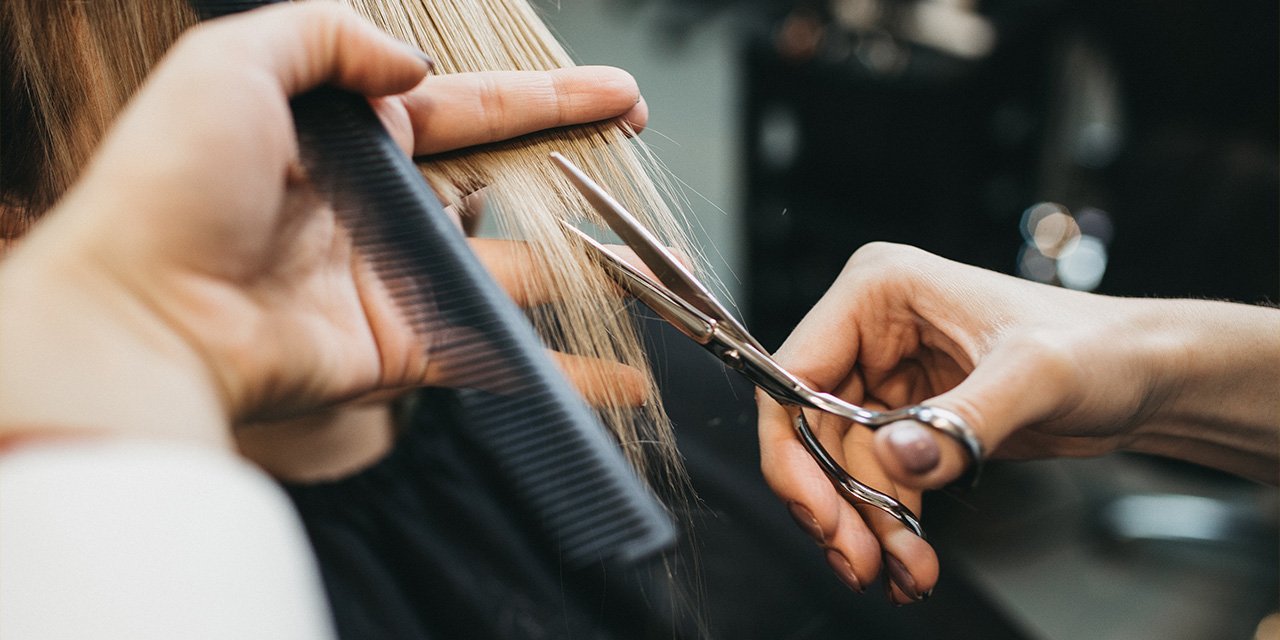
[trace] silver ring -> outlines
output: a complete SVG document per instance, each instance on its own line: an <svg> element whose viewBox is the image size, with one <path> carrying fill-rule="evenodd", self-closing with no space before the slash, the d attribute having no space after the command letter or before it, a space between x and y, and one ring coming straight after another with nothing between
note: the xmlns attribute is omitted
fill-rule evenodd
<svg viewBox="0 0 1280 640"><path fill-rule="evenodd" d="M950 437L964 448L969 458L969 463L963 473L951 485L969 489L976 485L985 457L984 447L971 426L960 416L954 412L943 408L925 405L918 405L908 409L908 414L915 419Z"/></svg>

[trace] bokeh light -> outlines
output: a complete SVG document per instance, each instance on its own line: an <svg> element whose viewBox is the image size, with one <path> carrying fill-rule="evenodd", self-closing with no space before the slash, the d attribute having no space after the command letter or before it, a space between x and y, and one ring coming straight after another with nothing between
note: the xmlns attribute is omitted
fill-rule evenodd
<svg viewBox="0 0 1280 640"><path fill-rule="evenodd" d="M1056 266L1056 274L1062 285L1069 288L1084 291L1092 291L1099 285L1106 270L1108 257L1106 247L1099 239L1092 236L1081 236L1072 250L1060 256Z"/></svg>
<svg viewBox="0 0 1280 640"><path fill-rule="evenodd" d="M1052 202L1042 202L1025 209L1020 222L1020 231L1025 241L1019 252L1017 270L1018 276L1038 282L1057 284L1076 290L1093 291L1100 285L1108 264L1107 246L1111 241L1114 231L1110 215L1095 207L1084 207L1076 217L1065 206Z"/></svg>

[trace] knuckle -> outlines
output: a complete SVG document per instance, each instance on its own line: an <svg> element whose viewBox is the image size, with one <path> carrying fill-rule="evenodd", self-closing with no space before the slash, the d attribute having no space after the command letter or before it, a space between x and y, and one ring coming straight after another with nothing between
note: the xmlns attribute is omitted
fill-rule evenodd
<svg viewBox="0 0 1280 640"><path fill-rule="evenodd" d="M915 253L923 253L918 249L905 245L881 241L873 241L860 246L851 256L848 263L875 263L885 261L896 261Z"/></svg>
<svg viewBox="0 0 1280 640"><path fill-rule="evenodd" d="M357 15L353 9L339 3L323 2L309 2L293 5L297 9L290 9L297 11L301 19L307 21L313 26L318 26L326 24L335 25L347 22L355 19Z"/></svg>
<svg viewBox="0 0 1280 640"><path fill-rule="evenodd" d="M482 74L478 77L480 84L477 96L480 117L485 126L486 132L490 140L497 140L504 139L507 125L506 116L505 96L499 83L493 76Z"/></svg>
<svg viewBox="0 0 1280 640"><path fill-rule="evenodd" d="M913 252L919 251L905 245L877 241L863 245L856 250L845 263L842 273L864 272L892 274L900 270L894 267L911 261Z"/></svg>
<svg viewBox="0 0 1280 640"><path fill-rule="evenodd" d="M566 78L558 74L548 72L546 76L546 90L549 95L549 102L551 106L555 123L564 124L571 121L574 105L573 94Z"/></svg>
<svg viewBox="0 0 1280 640"><path fill-rule="evenodd" d="M294 13L290 18L290 22L296 26L298 32L304 34L314 42L331 44L335 41L340 30L346 19L350 17L345 8L334 3L316 2L309 2L289 6L288 10Z"/></svg>
<svg viewBox="0 0 1280 640"><path fill-rule="evenodd" d="M922 256L929 255L918 249L905 245L878 241L865 244L855 251L846 262L839 278L846 282L855 280L863 285L879 283L888 286L908 283L921 277L920 265Z"/></svg>

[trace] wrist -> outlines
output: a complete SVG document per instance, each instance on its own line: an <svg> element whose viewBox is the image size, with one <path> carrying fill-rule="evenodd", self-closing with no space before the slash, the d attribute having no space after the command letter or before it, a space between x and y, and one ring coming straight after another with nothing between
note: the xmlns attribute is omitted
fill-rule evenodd
<svg viewBox="0 0 1280 640"><path fill-rule="evenodd" d="M1130 450L1183 459L1274 483L1280 450L1280 310L1215 301L1163 300L1143 302L1144 325L1150 328L1145 339L1155 362L1150 409L1135 429Z"/></svg>
<svg viewBox="0 0 1280 640"><path fill-rule="evenodd" d="M227 411L202 362L183 340L99 269L93 268L69 238L33 235L0 266L0 434L113 435L124 435L183 440L222 447L230 447ZM61 247L47 239L66 240Z"/></svg>

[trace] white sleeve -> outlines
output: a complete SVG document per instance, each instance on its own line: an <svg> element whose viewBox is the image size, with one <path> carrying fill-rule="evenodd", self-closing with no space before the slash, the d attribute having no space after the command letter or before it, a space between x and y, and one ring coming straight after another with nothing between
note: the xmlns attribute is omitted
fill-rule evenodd
<svg viewBox="0 0 1280 640"><path fill-rule="evenodd" d="M84 442L31 444L0 455L0 637L6 640L119 638L124 639L326 639L334 636L317 569L300 522L281 489L255 468L227 453L176 444L145 442Z"/></svg>

